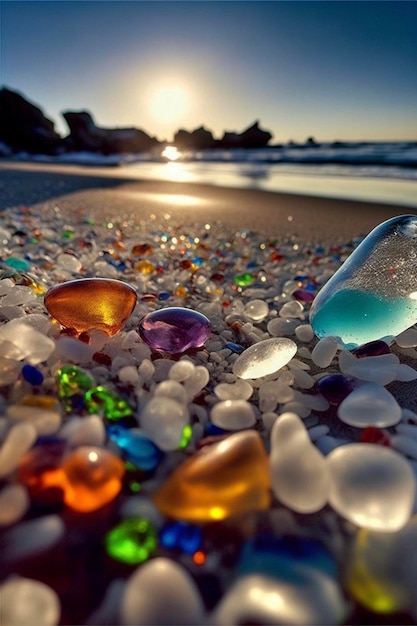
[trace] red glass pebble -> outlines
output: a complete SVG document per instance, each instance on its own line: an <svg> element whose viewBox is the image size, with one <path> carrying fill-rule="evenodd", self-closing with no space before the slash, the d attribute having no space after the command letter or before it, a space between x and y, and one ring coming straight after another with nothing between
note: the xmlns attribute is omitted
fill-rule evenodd
<svg viewBox="0 0 417 626"><path fill-rule="evenodd" d="M360 442L365 443L370 443L390 447L390 440L389 436L387 432L374 426L367 426L363 431L360 438Z"/></svg>

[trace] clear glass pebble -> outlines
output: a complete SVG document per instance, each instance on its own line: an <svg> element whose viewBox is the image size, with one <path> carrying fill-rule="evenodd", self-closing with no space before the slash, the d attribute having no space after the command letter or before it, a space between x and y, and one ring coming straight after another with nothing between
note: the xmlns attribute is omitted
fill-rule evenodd
<svg viewBox="0 0 417 626"><path fill-rule="evenodd" d="M149 401L141 412L139 418L140 425L144 430L154 441L161 450L174 450L179 448L182 439L184 427L188 424L189 420L188 408L182 404L171 398L164 396L155 396Z"/></svg>
<svg viewBox="0 0 417 626"><path fill-rule="evenodd" d="M242 353L235 361L233 367L233 373L243 379L256 379L276 372L288 363L296 353L297 349L297 345L291 340L287 338L273 338L261 341L251 346Z"/></svg>
<svg viewBox="0 0 417 626"><path fill-rule="evenodd" d="M213 407L210 414L210 418L213 424L221 428L234 431L248 428L254 425L256 421L255 413L252 405L244 400L236 399L234 400L227 400L220 402Z"/></svg>
<svg viewBox="0 0 417 626"><path fill-rule="evenodd" d="M0 327L0 350L4 341L10 348L6 353L1 349L1 355L8 358L18 360L26 359L30 365L36 365L47 360L55 349L55 343L53 340L26 323L25 318L18 318L10 321Z"/></svg>
<svg viewBox="0 0 417 626"><path fill-rule="evenodd" d="M391 219L377 226L362 242L320 291L313 303L310 312L310 321L318 338L330 335L338 337L343 345L349 349L371 341L398 335L417 322L416 264L413 260L416 256L417 217L413 215L402 215Z"/></svg>
<svg viewBox="0 0 417 626"><path fill-rule="evenodd" d="M269 308L267 303L263 300L255 299L248 302L245 306L244 312L244 316L251 320L256 322L260 322L268 316L269 312Z"/></svg>
<svg viewBox="0 0 417 626"><path fill-rule="evenodd" d="M253 392L253 387L246 381L242 379L238 379L233 383L220 383L214 388L214 392L217 397L221 400L232 400L236 399L247 400L252 396Z"/></svg>
<svg viewBox="0 0 417 626"><path fill-rule="evenodd" d="M360 428L364 428L370 425L382 428L392 426L398 423L401 419L402 414L400 406L391 393L381 386L374 383L365 383L352 391L341 403L338 408L337 415L344 423Z"/></svg>
<svg viewBox="0 0 417 626"><path fill-rule="evenodd" d="M398 453L386 447L372 444L360 443L344 445L329 453L327 459L331 480L329 503L339 514L357 526L380 531L394 532L403 527L410 519L414 505L416 478L408 462Z"/></svg>
<svg viewBox="0 0 417 626"><path fill-rule="evenodd" d="M45 626L54 626L59 623L61 611L60 602L56 593L52 588L40 581L14 575L6 580L0 587L1 605L1 620L4 626Z"/></svg>
<svg viewBox="0 0 417 626"><path fill-rule="evenodd" d="M24 516L30 505L30 499L27 490L24 486L17 484L9 484L4 486L0 492L0 526L5 526L17 522Z"/></svg>

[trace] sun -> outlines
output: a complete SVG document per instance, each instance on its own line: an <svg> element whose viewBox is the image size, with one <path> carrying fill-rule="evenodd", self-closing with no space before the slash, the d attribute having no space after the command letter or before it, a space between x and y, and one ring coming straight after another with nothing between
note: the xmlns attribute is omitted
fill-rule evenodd
<svg viewBox="0 0 417 626"><path fill-rule="evenodd" d="M190 108L190 100L187 92L182 86L176 85L164 85L155 89L151 94L149 102L150 112L153 118L161 123L173 123L185 118Z"/></svg>

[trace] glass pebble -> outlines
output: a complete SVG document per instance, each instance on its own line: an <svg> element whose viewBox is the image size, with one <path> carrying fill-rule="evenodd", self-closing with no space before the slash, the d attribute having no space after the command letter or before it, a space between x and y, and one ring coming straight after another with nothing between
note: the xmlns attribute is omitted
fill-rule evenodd
<svg viewBox="0 0 417 626"><path fill-rule="evenodd" d="M311 302L315 299L315 294L305 289L297 289L292 292L291 296L296 299L306 303Z"/></svg>
<svg viewBox="0 0 417 626"><path fill-rule="evenodd" d="M217 521L249 511L263 510L269 506L270 494L269 461L259 434L252 430L233 434L218 443L205 447L179 465L168 477L152 498L162 514L177 520L198 523Z"/></svg>
<svg viewBox="0 0 417 626"><path fill-rule="evenodd" d="M110 452L104 449L91 446L81 446L69 455L65 460L62 466L66 479L64 498L65 503L73 510L84 513L94 511L111 502L121 490L123 476L125 471L122 461Z"/></svg>
<svg viewBox="0 0 417 626"><path fill-rule="evenodd" d="M234 279L235 284L240 287L245 287L251 285L255 280L255 278L249 273L243 273L235 276Z"/></svg>
<svg viewBox="0 0 417 626"><path fill-rule="evenodd" d="M136 428L129 429L118 425L111 425L106 429L109 436L124 452L127 459L137 467L145 471L152 471L158 466L163 456L161 452L149 437L142 431Z"/></svg>
<svg viewBox="0 0 417 626"><path fill-rule="evenodd" d="M275 422L272 428L270 437L271 445L270 461L272 489L278 499L292 510L301 513L312 513L318 511L324 507L328 500L330 485L329 471L324 457L311 442L307 431L299 416L294 413L284 412Z"/></svg>
<svg viewBox="0 0 417 626"><path fill-rule="evenodd" d="M370 611L384 615L415 610L417 597L415 581L417 577L417 563L413 547L417 540L417 517L413 516L405 526L396 532L377 532L366 529L360 529L354 538L348 554L348 561L344 572L348 593L358 602Z"/></svg>
<svg viewBox="0 0 417 626"><path fill-rule="evenodd" d="M314 363L321 368L325 368L329 366L332 362L336 354L338 349L338 345L337 341L335 337L328 336L321 339L319 341L315 346L312 352L311 356Z"/></svg>
<svg viewBox="0 0 417 626"><path fill-rule="evenodd" d="M179 449L183 436L183 430L189 421L189 415L187 407L173 399L165 396L155 396L149 400L141 412L139 418L140 425L145 431L154 441L159 448L164 451L171 450Z"/></svg>
<svg viewBox="0 0 417 626"><path fill-rule="evenodd" d="M103 414L108 420L117 420L132 415L133 410L125 399L119 395L102 386L97 386L87 391L84 396L84 400L85 406L89 413L98 413Z"/></svg>
<svg viewBox="0 0 417 626"><path fill-rule="evenodd" d="M211 324L207 317L200 313L187 308L177 307L169 307L169 308L157 310L148 314L140 321L139 328L139 333L143 341L149 345L152 349L159 350L172 354L178 354L183 352L190 348L202 347L210 335L211 329Z"/></svg>
<svg viewBox="0 0 417 626"><path fill-rule="evenodd" d="M27 489L23 486L19 484L8 484L1 489L0 494L0 526L4 526L15 523L21 519L24 516L30 505L30 500Z"/></svg>
<svg viewBox="0 0 417 626"><path fill-rule="evenodd" d="M381 340L374 340L376 341L369 342L352 350L352 352L355 356L359 358L372 356L376 356L386 354L390 354L391 352L389 345L385 342Z"/></svg>
<svg viewBox="0 0 417 626"><path fill-rule="evenodd" d="M358 358L349 351L344 350L340 353L339 360L339 365L340 369L345 375L352 376L356 378L381 385L385 385L397 379L399 360L397 356L393 354L384 354L376 356L370 356Z"/></svg>
<svg viewBox="0 0 417 626"><path fill-rule="evenodd" d="M65 441L54 438L50 438L42 443L38 443L24 454L21 458L18 467L18 481L27 488L31 498L36 502L47 503L58 503L62 502L65 483L65 476L61 468L65 452Z"/></svg>
<svg viewBox="0 0 417 626"><path fill-rule="evenodd" d="M0 478L3 478L17 468L21 457L32 445L36 439L37 435L36 429L32 424L23 422L15 425L10 429L0 449Z"/></svg>
<svg viewBox="0 0 417 626"><path fill-rule="evenodd" d="M27 364L22 367L21 373L24 379L29 383L35 386L38 386L42 384L44 377L42 371L37 368L33 366Z"/></svg>
<svg viewBox="0 0 417 626"><path fill-rule="evenodd" d="M353 385L351 381L341 374L329 374L331 375L326 375L315 382L315 387L331 405L339 405L353 390Z"/></svg>
<svg viewBox="0 0 417 626"><path fill-rule="evenodd" d="M14 575L6 580L0 587L1 603L1 612L2 624L10 626L34 626L34 619L39 626L56 626L60 620L61 611L60 602L57 594L52 588L40 581Z"/></svg>
<svg viewBox="0 0 417 626"><path fill-rule="evenodd" d="M221 400L232 400L236 399L247 400L252 396L253 392L253 387L246 381L242 379L238 379L233 383L220 383L214 388L214 392L217 397Z"/></svg>
<svg viewBox="0 0 417 626"><path fill-rule="evenodd" d="M392 426L398 423L401 419L401 408L393 396L383 387L374 383L365 383L352 391L341 403L338 408L337 413L338 417L345 423L355 427L364 428L370 425L382 428Z"/></svg>
<svg viewBox="0 0 417 626"><path fill-rule="evenodd" d="M253 406L245 400L239 399L232 400L226 400L218 403L211 409L210 418L213 424L227 430L239 430L251 427L255 424L256 418Z"/></svg>
<svg viewBox="0 0 417 626"><path fill-rule="evenodd" d="M410 465L400 454L386 447L363 443L353 443L336 448L326 458L330 472L331 482L329 503L339 514L357 526L380 531L394 532L403 527L411 517L414 503L416 480Z"/></svg>
<svg viewBox="0 0 417 626"><path fill-rule="evenodd" d="M57 375L57 385L60 398L65 399L77 394L81 394L95 386L95 381L89 372L75 365L65 365L58 370Z"/></svg>
<svg viewBox="0 0 417 626"><path fill-rule="evenodd" d="M386 446L390 446L390 438L387 432L374 426L367 426L361 434L360 441L364 443L372 443Z"/></svg>
<svg viewBox="0 0 417 626"><path fill-rule="evenodd" d="M19 271L26 271L30 269L30 263L24 259L16 257L10 257L4 261L6 265Z"/></svg>
<svg viewBox="0 0 417 626"><path fill-rule="evenodd" d="M98 329L109 335L114 335L120 331L132 313L137 301L137 295L135 290L127 284L119 280L104 278L86 278L65 282L52 287L44 296L45 306L51 316L57 320L64 328L73 329L78 333L86 332L93 329Z"/></svg>
<svg viewBox="0 0 417 626"><path fill-rule="evenodd" d="M142 260L134 264L134 269L140 273L141 274L145 275L149 275L155 272L155 268L154 264L147 260Z"/></svg>
<svg viewBox="0 0 417 626"><path fill-rule="evenodd" d="M256 379L276 372L289 362L295 354L297 350L297 345L291 340L287 338L273 338L261 341L247 348L236 360L233 365L233 373L237 376L244 379Z"/></svg>
<svg viewBox="0 0 417 626"><path fill-rule="evenodd" d="M369 342L391 336L396 336L410 327L417 321L417 304L416 279L414 266L409 260L415 258L417 219L414 215L402 215L391 219L377 226L363 241L319 292L310 309L310 321L318 337L332 335L338 337L343 345L350 349Z"/></svg>
<svg viewBox="0 0 417 626"><path fill-rule="evenodd" d="M179 382L183 382L191 376L194 372L195 367L193 363L186 358L180 360L173 364L169 372L169 379L175 380Z"/></svg>
<svg viewBox="0 0 417 626"><path fill-rule="evenodd" d="M245 306L244 312L244 316L256 322L260 322L268 316L269 312L269 308L267 303L263 300L255 299L248 302Z"/></svg>
<svg viewBox="0 0 417 626"><path fill-rule="evenodd" d="M201 548L202 540L202 531L200 527L189 523L178 521L180 522L169 522L162 527L159 533L159 541L162 546L167 549L173 549L180 550L188 554L192 554Z"/></svg>
<svg viewBox="0 0 417 626"><path fill-rule="evenodd" d="M2 349L2 356L14 360L21 360L26 359L30 365L36 365L48 359L55 350L55 341L27 323L24 318L15 318L0 326L0 342Z"/></svg>
<svg viewBox="0 0 417 626"><path fill-rule="evenodd" d="M135 565L142 563L150 558L156 549L158 542L157 533L154 527L148 520L141 518L129 518L124 520L117 526L108 532L104 538L107 553L114 559L130 565Z"/></svg>

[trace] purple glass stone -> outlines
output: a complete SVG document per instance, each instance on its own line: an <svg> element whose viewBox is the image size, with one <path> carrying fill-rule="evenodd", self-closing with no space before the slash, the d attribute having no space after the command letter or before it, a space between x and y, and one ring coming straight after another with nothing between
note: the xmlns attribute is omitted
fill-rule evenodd
<svg viewBox="0 0 417 626"><path fill-rule="evenodd" d="M292 297L297 300L304 302L312 302L315 298L316 294L312 292L305 289L297 289L293 292L292 293Z"/></svg>
<svg viewBox="0 0 417 626"><path fill-rule="evenodd" d="M202 314L187 308L175 307L170 307L152 312L146 315L140 322L138 331L143 341L149 345L152 349L160 350L172 354L177 354L185 351L190 348L201 347L210 335L211 329L210 321Z"/></svg>
<svg viewBox="0 0 417 626"><path fill-rule="evenodd" d="M315 387L325 398L331 405L339 405L353 390L353 386L349 379L348 379L341 374L334 374L332 375L328 375L321 378L316 382Z"/></svg>
<svg viewBox="0 0 417 626"><path fill-rule="evenodd" d="M391 350L386 342L382 340L375 340L362 345L352 350L352 353L358 358L373 356L377 356L385 354L390 354Z"/></svg>

